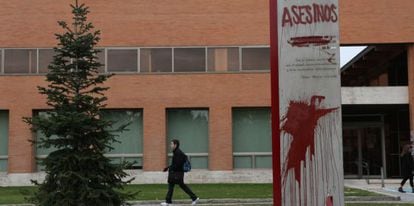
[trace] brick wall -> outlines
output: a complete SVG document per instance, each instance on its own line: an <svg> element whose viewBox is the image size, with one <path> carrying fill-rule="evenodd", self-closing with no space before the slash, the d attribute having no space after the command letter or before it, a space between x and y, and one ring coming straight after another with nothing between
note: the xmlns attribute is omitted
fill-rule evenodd
<svg viewBox="0 0 414 206"><path fill-rule="evenodd" d="M106 84L112 88L107 93L109 108L142 108L144 112L144 170L160 170L166 166L166 108L192 108L196 107L209 108L210 121L209 126L209 145L210 161L209 170L232 170L232 136L231 107L255 106L259 107L270 106L270 78L269 73L246 73L244 74L196 74L150 75L116 75ZM0 109L8 109L10 113L9 168L10 173L30 172L34 171L34 156L33 149L28 141L32 136L27 125L22 122L22 117L31 115L32 109L45 109L45 100L36 92L36 86L44 84L42 76L1 76L0 85L7 85L7 87L0 87L0 93L2 97L0 101Z"/></svg>
<svg viewBox="0 0 414 206"><path fill-rule="evenodd" d="M170 107L210 107L210 170L232 170L231 115L231 107L252 106L270 106L270 77L268 73L247 73L245 74L185 74L163 75L117 75L107 83L112 88L108 93L110 108L144 108L144 169L149 170L161 170L165 165L166 160L165 135L165 108ZM172 1L158 0L99 0L82 0L91 7L91 19L102 32L101 46L126 46L245 45L265 45L269 43L268 14L268 0L176 0ZM414 42L414 16L411 11L414 6L414 0L340 0L341 33L342 43L347 44ZM10 0L2 2L0 9L0 47L53 47L56 43L53 34L61 31L55 21L71 17L67 0L26 0ZM27 140L32 137L27 125L20 120L24 116L30 116L33 109L45 108L44 98L37 94L36 86L44 83L42 76L0 76L0 109L10 110L9 173L31 172L35 168L33 148ZM414 55L411 48L409 55Z"/></svg>

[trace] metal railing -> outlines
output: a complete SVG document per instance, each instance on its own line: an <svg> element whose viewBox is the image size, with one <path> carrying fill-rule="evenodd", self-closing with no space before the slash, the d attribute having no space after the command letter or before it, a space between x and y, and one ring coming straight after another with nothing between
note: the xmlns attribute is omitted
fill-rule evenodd
<svg viewBox="0 0 414 206"><path fill-rule="evenodd" d="M132 158L136 157L141 158L143 157L143 154L106 154L103 156L110 158L121 158L121 161L124 161L126 157L127 158ZM37 154L36 159L44 159L49 155L38 155ZM0 156L0 159L2 159L1 157L3 156Z"/></svg>
<svg viewBox="0 0 414 206"><path fill-rule="evenodd" d="M191 158L194 157L207 157L210 155L207 153L185 153L190 161L191 161ZM168 157L172 157L172 153L170 153L169 152Z"/></svg>
<svg viewBox="0 0 414 206"><path fill-rule="evenodd" d="M270 152L236 152L232 154L234 155L232 156L237 157L250 157L251 161L252 168L256 168L256 157L271 157L272 155L272 153Z"/></svg>
<svg viewBox="0 0 414 206"><path fill-rule="evenodd" d="M6 155L0 155L0 160L8 160L8 156ZM6 164L6 168L0 169L0 172L7 172L7 166Z"/></svg>
<svg viewBox="0 0 414 206"><path fill-rule="evenodd" d="M120 158L122 163L123 162L125 161L125 158L142 158L143 156L143 154L104 154L105 157L112 158ZM40 160L44 159L49 155L37 155L36 158L38 160ZM142 169L142 165L138 166L131 166L133 167L128 169Z"/></svg>

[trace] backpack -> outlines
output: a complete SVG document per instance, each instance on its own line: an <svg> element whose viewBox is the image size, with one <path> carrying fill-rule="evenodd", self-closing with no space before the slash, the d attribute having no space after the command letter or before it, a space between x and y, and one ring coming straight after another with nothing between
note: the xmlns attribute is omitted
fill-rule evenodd
<svg viewBox="0 0 414 206"><path fill-rule="evenodd" d="M188 172L191 171L191 164L187 156L186 159L183 165L183 170L184 172Z"/></svg>

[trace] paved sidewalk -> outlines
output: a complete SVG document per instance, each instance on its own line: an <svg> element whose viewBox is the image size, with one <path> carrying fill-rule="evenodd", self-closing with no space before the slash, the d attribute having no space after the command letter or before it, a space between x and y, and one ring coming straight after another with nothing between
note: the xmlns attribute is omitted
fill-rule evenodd
<svg viewBox="0 0 414 206"><path fill-rule="evenodd" d="M204 206L208 205L215 206L272 206L273 204L273 200L271 199L213 199L203 200L201 199L198 203L197 205ZM162 201L158 200L156 201L137 201L131 202L133 206L159 206ZM178 200L174 202L173 206L186 206L191 205L191 201L189 200ZM33 206L29 204L20 204L12 205L14 204L2 205L0 203L0 206Z"/></svg>
<svg viewBox="0 0 414 206"><path fill-rule="evenodd" d="M197 205L202 205L225 206L223 205L230 206L236 206L240 205L247 206L255 206L253 205L264 206L273 205L273 200L271 199L209 199L205 200L201 199L200 200ZM133 205L136 206L140 205L145 206L151 206L160 205L161 201L136 201L138 202L133 202ZM174 206L188 205L192 205L190 200L176 200L178 201L174 201Z"/></svg>
<svg viewBox="0 0 414 206"><path fill-rule="evenodd" d="M368 184L366 180L354 180L346 179L344 183L346 187L348 187L367 190L390 196L399 197L400 197L402 203L403 202L408 202L413 203L414 201L414 193L412 193L412 190L408 182L406 184L404 188L404 190L408 192L406 193L402 193L398 192L398 188L400 184L401 180L399 179L388 179L384 180L385 185L382 187L380 179L370 179Z"/></svg>

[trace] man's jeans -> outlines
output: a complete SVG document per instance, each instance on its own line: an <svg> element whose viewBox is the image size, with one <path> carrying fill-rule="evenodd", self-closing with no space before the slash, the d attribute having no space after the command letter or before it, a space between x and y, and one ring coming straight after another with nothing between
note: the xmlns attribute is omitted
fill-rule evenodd
<svg viewBox="0 0 414 206"><path fill-rule="evenodd" d="M191 190L187 185L182 182L178 184L184 192L190 196L193 201L197 199L197 197ZM172 204L172 198L174 190L174 188L175 184L171 183L169 183L167 196L166 197L166 203Z"/></svg>

